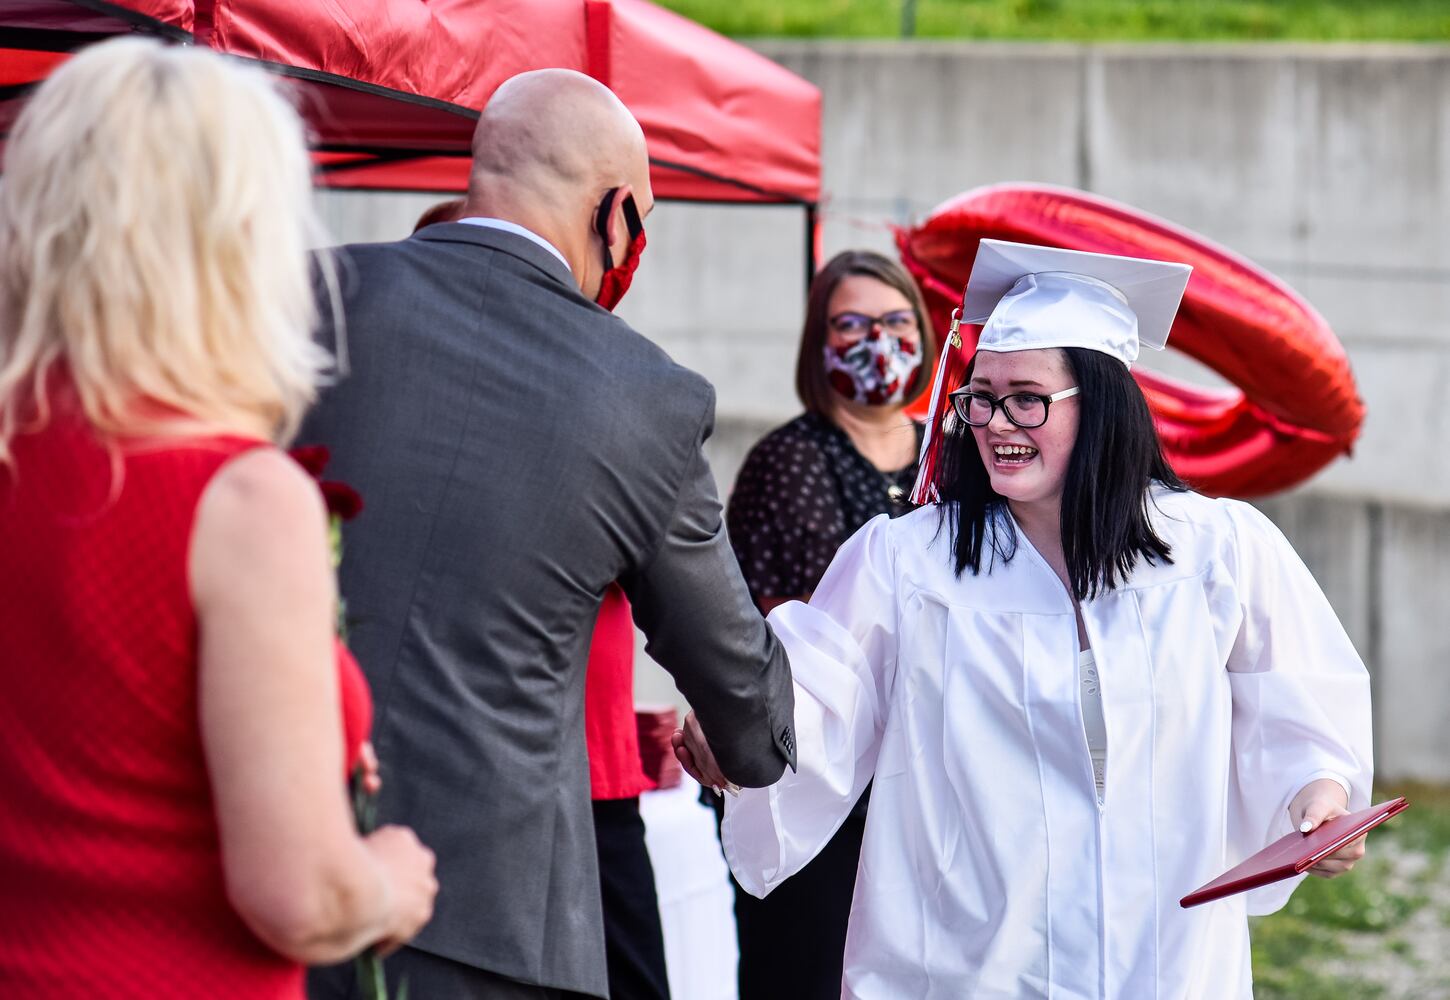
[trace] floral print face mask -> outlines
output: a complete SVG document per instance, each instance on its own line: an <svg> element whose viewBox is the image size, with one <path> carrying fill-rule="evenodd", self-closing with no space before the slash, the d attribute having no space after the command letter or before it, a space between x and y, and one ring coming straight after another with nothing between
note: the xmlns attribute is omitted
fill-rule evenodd
<svg viewBox="0 0 1450 1000"><path fill-rule="evenodd" d="M827 379L833 390L846 399L864 405L875 406L899 404L904 401L907 388L912 382L921 363L920 348L914 343L888 334L878 328L872 328L860 341L840 346L824 345L823 355Z"/></svg>

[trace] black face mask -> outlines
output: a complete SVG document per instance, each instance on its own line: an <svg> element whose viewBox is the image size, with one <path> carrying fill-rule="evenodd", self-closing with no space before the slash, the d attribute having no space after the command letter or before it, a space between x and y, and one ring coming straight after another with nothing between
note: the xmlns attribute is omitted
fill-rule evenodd
<svg viewBox="0 0 1450 1000"><path fill-rule="evenodd" d="M612 311L628 290L646 242L643 225L633 195L627 196L622 205L630 240L624 259L617 267L614 263L607 234L612 200L618 188L611 188L605 195L596 213L594 227L602 242L603 273L596 302L606 309Z"/></svg>

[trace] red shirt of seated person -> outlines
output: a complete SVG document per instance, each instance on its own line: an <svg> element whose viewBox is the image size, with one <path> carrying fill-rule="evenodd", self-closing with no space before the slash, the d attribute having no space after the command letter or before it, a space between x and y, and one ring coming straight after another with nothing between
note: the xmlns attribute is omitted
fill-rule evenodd
<svg viewBox="0 0 1450 1000"><path fill-rule="evenodd" d="M633 692L634 631L630 604L619 586L612 583L605 593L596 623L587 667L585 703L585 724L591 783L591 798L597 801L632 798L657 786L644 772L640 753Z"/></svg>
<svg viewBox="0 0 1450 1000"><path fill-rule="evenodd" d="M638 803L639 794L657 786L643 769L633 699L634 631L630 604L618 584L606 590L595 626L587 668L585 702L585 722L608 971L611 995L627 995L644 1000L664 1000L669 994L663 935L653 873Z"/></svg>

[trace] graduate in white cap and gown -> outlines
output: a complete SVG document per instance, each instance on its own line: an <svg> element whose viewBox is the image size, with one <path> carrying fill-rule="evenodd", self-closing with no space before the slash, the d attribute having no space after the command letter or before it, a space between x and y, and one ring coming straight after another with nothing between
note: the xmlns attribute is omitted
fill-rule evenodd
<svg viewBox="0 0 1450 1000"><path fill-rule="evenodd" d="M1369 805L1372 766L1369 683L1365 668L1315 581L1280 532L1249 504L1190 493L1164 462L1146 402L1129 371L1142 345L1162 349L1189 275L1188 266L982 240L961 317L985 324L962 387L948 395L938 380L928 434L940 437L940 462L924 462L917 502L934 501L899 519L874 518L843 546L808 604L789 602L769 615L794 667L799 768L773 786L728 797L721 841L739 884L762 897L804 865L830 838L868 782L875 781L847 938L843 996L868 1000L995 998L1224 998L1252 996L1247 916L1280 908L1298 879L1183 910L1178 899L1287 833ZM681 759L708 778L712 764L690 721L678 739ZM1333 877L1364 854L1362 840L1320 863L1314 874Z"/></svg>

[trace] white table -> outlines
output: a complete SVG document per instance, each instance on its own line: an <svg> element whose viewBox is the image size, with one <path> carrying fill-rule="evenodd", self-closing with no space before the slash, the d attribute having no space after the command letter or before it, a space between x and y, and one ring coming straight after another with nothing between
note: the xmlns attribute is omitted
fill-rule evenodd
<svg viewBox="0 0 1450 1000"><path fill-rule="evenodd" d="M736 971L738 956L732 892L728 879L728 869L719 848L713 811L698 802L700 786L686 774L678 787L642 794L640 805L658 893L670 989L674 1000L737 1000Z"/></svg>

